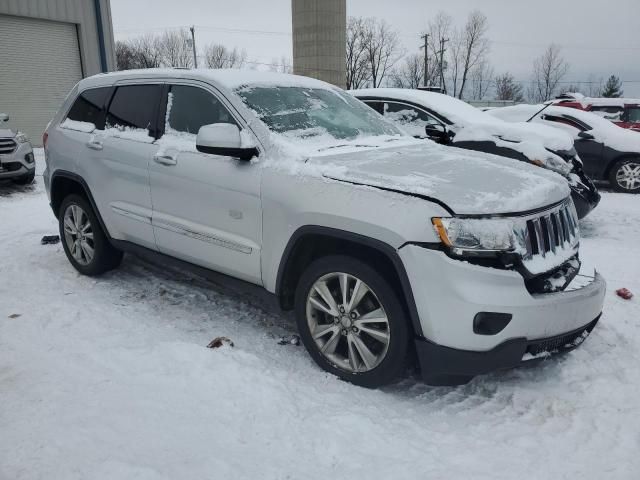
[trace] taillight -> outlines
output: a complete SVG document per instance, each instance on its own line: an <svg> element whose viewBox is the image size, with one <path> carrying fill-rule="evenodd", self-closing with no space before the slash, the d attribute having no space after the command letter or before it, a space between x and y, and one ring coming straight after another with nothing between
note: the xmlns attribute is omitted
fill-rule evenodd
<svg viewBox="0 0 640 480"><path fill-rule="evenodd" d="M46 148L46 146L48 138L48 133L45 131L43 134L42 140L43 148Z"/></svg>

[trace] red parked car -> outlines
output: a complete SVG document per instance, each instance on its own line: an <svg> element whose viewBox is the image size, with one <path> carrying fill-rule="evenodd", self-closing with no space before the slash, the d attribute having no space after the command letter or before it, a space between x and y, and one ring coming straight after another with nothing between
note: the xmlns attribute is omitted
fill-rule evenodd
<svg viewBox="0 0 640 480"><path fill-rule="evenodd" d="M579 94L566 94L559 97L554 103L560 106L574 108L594 113L611 121L620 127L640 132L640 99L616 98L591 98L585 97Z"/></svg>

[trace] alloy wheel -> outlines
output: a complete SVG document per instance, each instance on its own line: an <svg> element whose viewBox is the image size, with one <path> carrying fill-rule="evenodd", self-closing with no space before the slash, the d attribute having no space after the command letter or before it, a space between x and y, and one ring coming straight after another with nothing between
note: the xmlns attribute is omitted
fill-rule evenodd
<svg viewBox="0 0 640 480"><path fill-rule="evenodd" d="M616 174L616 181L620 187L626 190L635 190L640 188L640 163L632 162L623 164L617 171Z"/></svg>
<svg viewBox="0 0 640 480"><path fill-rule="evenodd" d="M83 266L90 264L94 257L95 250L94 239L94 235L90 220L85 211L79 206L75 204L71 204L66 208L63 221L65 242L71 254L77 263Z"/></svg>
<svg viewBox="0 0 640 480"><path fill-rule="evenodd" d="M391 335L387 315L377 296L368 285L356 277L347 273L335 272L321 276L313 285L307 297L306 306L307 323L312 337L321 354L338 368L351 373L363 373L374 369L383 361L388 351Z"/></svg>

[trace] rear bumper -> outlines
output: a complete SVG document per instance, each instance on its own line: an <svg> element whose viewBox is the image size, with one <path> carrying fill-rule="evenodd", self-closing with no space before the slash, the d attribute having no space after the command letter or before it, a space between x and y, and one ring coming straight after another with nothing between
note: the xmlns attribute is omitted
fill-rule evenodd
<svg viewBox="0 0 640 480"><path fill-rule="evenodd" d="M595 320L575 330L552 337L530 341L525 338L517 338L506 341L488 351L465 351L439 345L423 339L416 339L415 344L419 364L423 373L424 382L431 385L449 386L467 383L472 377L496 371L514 368L524 364L534 363L555 355L565 353L578 347L591 332L596 325L600 317L599 315Z"/></svg>

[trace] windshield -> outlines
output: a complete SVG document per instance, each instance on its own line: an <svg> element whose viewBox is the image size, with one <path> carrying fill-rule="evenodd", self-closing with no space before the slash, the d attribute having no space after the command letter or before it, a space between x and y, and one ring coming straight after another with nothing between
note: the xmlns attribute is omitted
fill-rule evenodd
<svg viewBox="0 0 640 480"><path fill-rule="evenodd" d="M316 143L320 141L330 145L338 141L352 140L357 138L381 136L405 136L399 129L364 104L347 94L336 90L318 88L273 86L265 87L244 86L234 90L248 107L253 110L271 131L292 139Z"/></svg>

